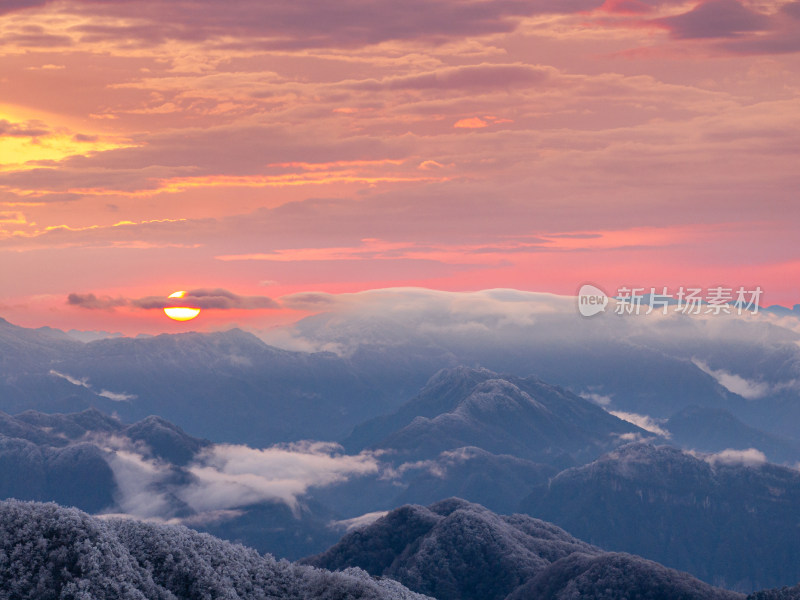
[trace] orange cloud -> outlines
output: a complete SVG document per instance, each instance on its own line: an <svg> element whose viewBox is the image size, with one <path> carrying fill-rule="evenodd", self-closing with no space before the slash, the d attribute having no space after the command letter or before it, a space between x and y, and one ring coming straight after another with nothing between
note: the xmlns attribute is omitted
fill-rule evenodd
<svg viewBox="0 0 800 600"><path fill-rule="evenodd" d="M7 172L37 168L42 162L49 161L57 162L71 156L82 156L95 152L131 146L130 142L118 136L111 136L92 131L74 130L74 124L60 116L19 107L0 105L0 172Z"/></svg>
<svg viewBox="0 0 800 600"><path fill-rule="evenodd" d="M767 267L796 254L799 116L796 94L799 4L786 1L585 0L517 2L478 1L468 10L458 0L356 0L346 6L290 2L253 2L140 0L136 2L9 0L0 9L0 88L0 247L7 298L77 289L107 290L115 299L132 276L144 288L156 278L168 285L191 272L197 287L237 286L269 279L298 290L423 284L464 289L504 286L572 291L577 275L588 269L611 282L650 277L713 279L758 264L787 297L798 290ZM779 214L786 232L761 222ZM479 129L480 145L463 137Z"/></svg>
<svg viewBox="0 0 800 600"><path fill-rule="evenodd" d="M453 126L455 128L462 128L471 129L484 128L488 126L488 123L480 118L476 117L471 117L458 120Z"/></svg>

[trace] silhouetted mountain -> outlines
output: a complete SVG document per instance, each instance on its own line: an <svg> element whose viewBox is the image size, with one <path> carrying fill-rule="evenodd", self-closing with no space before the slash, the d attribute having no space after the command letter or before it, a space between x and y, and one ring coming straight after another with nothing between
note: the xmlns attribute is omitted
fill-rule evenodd
<svg viewBox="0 0 800 600"><path fill-rule="evenodd" d="M620 444L624 436L647 433L637 427L608 413L592 403L558 387L549 385L533 377L523 378L497 374L488 370L459 367L439 371L420 393L391 415L372 420L358 427L344 445L352 449L367 447L395 450L403 457L419 459L437 456L441 452L467 446L474 446L495 454L506 454L530 460L564 466L592 459L604 451Z"/></svg>
<svg viewBox="0 0 800 600"><path fill-rule="evenodd" d="M125 337L122 333L118 332L98 331L87 331L72 329L64 332L69 338L85 343L101 339ZM39 330L52 330L48 327L43 327ZM62 330L53 330L57 332Z"/></svg>
<svg viewBox="0 0 800 600"><path fill-rule="evenodd" d="M132 420L152 413L216 441L232 441L263 446L274 442L301 439L336 439L361 419L361 414L374 414L381 404L375 402L379 395L362 383L346 361L330 353L305 354L269 347L254 336L239 330L211 334L162 335L144 339L109 339L86 344L82 353L67 359L61 367L68 373L86 377L97 387L134 396L129 402L116 402L115 411Z"/></svg>
<svg viewBox="0 0 800 600"><path fill-rule="evenodd" d="M432 595L441 600L499 600L507 598L557 598L578 597L577 590L589 592L579 597L612 598L632 598L741 599L742 595L713 588L691 577L637 557L607 553L574 538L554 525L522 515L499 516L480 506L457 499L449 499L427 507L407 506L396 509L367 527L350 532L337 544L321 555L304 559L306 563L333 569L358 566L371 574L391 577L418 591Z"/></svg>
<svg viewBox="0 0 800 600"><path fill-rule="evenodd" d="M523 502L522 508L525 513L553 522L581 538L610 550L631 552L687 572L716 585L747 592L755 589L789 584L800 580L800 539L793 524L800 522L800 472L766 463L756 452L724 453L699 458L670 447L656 447L646 444L630 444L587 465L563 471Z"/></svg>
<svg viewBox="0 0 800 600"><path fill-rule="evenodd" d="M22 600L55 600L68 598L102 600L194 600L204 598L237 598L242 600L297 599L353 600L358 599L423 599L393 581L371 579L364 571L351 570L338 574L276 561L270 556L261 556L255 551L177 526L167 526L120 520L104 522L73 509L65 509L52 504L38 504L9 501L0 503L0 596Z"/></svg>
<svg viewBox="0 0 800 600"><path fill-rule="evenodd" d="M755 448L763 452L771 462L794 464L800 462L800 442L767 433L746 424L724 409L691 406L681 411L669 419L664 426L672 435L671 441L680 446L704 452L716 452L728 449L742 449Z"/></svg>
<svg viewBox="0 0 800 600"><path fill-rule="evenodd" d="M109 466L102 450L96 446L88 443L81 443L68 446L50 453L45 452L46 462L45 470L46 476L46 489L42 499L55 501L62 505L79 507L88 511L99 511L113 506L113 493L115 489L115 482L112 470Z"/></svg>

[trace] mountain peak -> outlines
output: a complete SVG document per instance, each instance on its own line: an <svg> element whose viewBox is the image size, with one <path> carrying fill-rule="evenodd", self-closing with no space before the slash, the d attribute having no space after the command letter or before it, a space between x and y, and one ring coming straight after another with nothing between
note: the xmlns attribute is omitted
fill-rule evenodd
<svg viewBox="0 0 800 600"><path fill-rule="evenodd" d="M515 412L531 408L546 412L550 412L544 405L509 380L492 378L477 385L471 394L460 403L457 410L468 413L475 417L488 413L495 413L504 411Z"/></svg>
<svg viewBox="0 0 800 600"><path fill-rule="evenodd" d="M685 570L709 582L736 590L745 591L796 581L800 570L794 557L797 540L796 528L785 525L797 522L797 508L800 504L800 474L793 470L776 466L754 469L740 463L722 461L713 466L714 456L695 456L675 448L645 443L633 443L621 447L588 464L561 472L522 502L520 507L525 513L549 520L576 535L606 548L630 552L675 568Z"/></svg>
<svg viewBox="0 0 800 600"><path fill-rule="evenodd" d="M619 444L620 435L642 431L633 425L620 420L587 401L556 386L549 385L533 377L527 378L500 375L487 369L457 367L439 371L419 393L392 415L365 424L358 432L361 437L374 439L372 446L397 450L407 457L426 459L445 451L467 446L476 446L494 454L508 454L534 461L565 466L573 465L580 455L591 459Z"/></svg>
<svg viewBox="0 0 800 600"><path fill-rule="evenodd" d="M444 600L503 600L507 598L552 597L546 590L584 586L604 589L586 597L619 598L648 597L742 600L738 594L716 589L689 576L631 555L609 553L575 538L555 525L519 514L508 516L498 515L481 506L454 497L426 507L404 505L362 529L346 534L341 541L324 553L302 561L320 567L341 569L348 566L364 568L373 576L394 578L414 590ZM411 531L405 527L411 516L424 519L426 525ZM602 577L587 576L597 565L603 570ZM539 592L530 596L524 592L532 586Z"/></svg>
<svg viewBox="0 0 800 600"><path fill-rule="evenodd" d="M498 374L488 369L481 367L470 367L462 365L459 366L442 368L430 378L426 386L433 386L445 384L450 385L455 382L478 382L490 378L496 378Z"/></svg>
<svg viewBox="0 0 800 600"><path fill-rule="evenodd" d="M208 445L208 441L193 437L189 435L176 425L160 417L152 415L127 427L124 432L131 440L144 442L150 449L154 455L178 465L184 465L191 461L200 450Z"/></svg>
<svg viewBox="0 0 800 600"><path fill-rule="evenodd" d="M468 510L480 512L489 510L479 504L473 503L458 497L452 497L438 501L428 506L428 510L443 517L446 517L458 510Z"/></svg>

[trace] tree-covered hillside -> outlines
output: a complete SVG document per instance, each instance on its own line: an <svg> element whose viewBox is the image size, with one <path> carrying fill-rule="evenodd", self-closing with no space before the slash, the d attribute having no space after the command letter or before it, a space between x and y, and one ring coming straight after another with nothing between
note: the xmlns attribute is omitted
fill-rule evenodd
<svg viewBox="0 0 800 600"><path fill-rule="evenodd" d="M178 526L157 525L125 520L101 521L77 510L46 504L7 501L0 503L0 597L18 600L297 600L313 599L336 600L424 600L392 580L374 580L363 571L356 569L333 573L260 555L256 551Z"/></svg>
<svg viewBox="0 0 800 600"><path fill-rule="evenodd" d="M365 528L351 532L325 553L305 560L308 564L334 569L358 566L373 575L391 577L416 591L434 596L440 600L500 600L593 598L607 600L742 600L743 595L710 586L689 575L632 555L606 552L577 539L552 524L522 515L499 516L481 506L453 498L426 507L410 505L398 508Z"/></svg>

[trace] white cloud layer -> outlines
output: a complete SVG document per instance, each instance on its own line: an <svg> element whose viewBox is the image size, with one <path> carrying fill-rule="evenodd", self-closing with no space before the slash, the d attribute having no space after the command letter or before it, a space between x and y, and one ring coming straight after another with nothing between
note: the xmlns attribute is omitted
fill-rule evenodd
<svg viewBox="0 0 800 600"><path fill-rule="evenodd" d="M618 418L631 423L645 430L665 438L671 438L670 432L660 426L664 422L646 415L642 415L634 413L621 411L608 411Z"/></svg>
<svg viewBox="0 0 800 600"><path fill-rule="evenodd" d="M239 445L216 445L200 454L188 469L195 479L193 483L180 491L180 497L198 512L233 508L270 500L278 500L294 508L298 497L314 486L324 486L343 481L353 476L377 473L378 469L377 460L370 454L364 453L354 456L340 454L341 448L335 444L320 442L299 442L292 444L261 449L254 449Z"/></svg>
<svg viewBox="0 0 800 600"><path fill-rule="evenodd" d="M113 472L117 488L115 499L122 513L142 518L169 518L175 514L175 506L164 483L170 474L169 466L148 459L137 452L132 446L127 449L118 448L109 454L108 462Z"/></svg>
<svg viewBox="0 0 800 600"><path fill-rule="evenodd" d="M764 382L755 381L746 379L740 376L721 369L713 369L704 362L699 360L694 359L692 362L703 371L715 379L718 383L729 391L749 400L753 400L765 397L772 391L770 385Z"/></svg>
<svg viewBox="0 0 800 600"><path fill-rule="evenodd" d="M605 407L610 405L612 401L612 395L605 395L592 392L585 392L578 395L583 398L591 401L600 406Z"/></svg>
<svg viewBox="0 0 800 600"><path fill-rule="evenodd" d="M499 340L518 346L569 340L579 343L626 340L665 348L678 353L686 343L699 340L724 344L757 344L800 343L800 331L788 326L797 322L766 313L746 316L687 315L654 313L620 316L610 310L590 318L579 316L576 297L507 289L492 289L473 292L451 292L419 288L386 288L355 293L335 294L316 292L291 294L278 299L285 307L323 313L289 326L263 331L260 335L267 343L288 349L307 350L329 350L347 354L361 344L424 342L454 343L476 340Z"/></svg>
<svg viewBox="0 0 800 600"><path fill-rule="evenodd" d="M63 379L76 386L85 388L93 392L98 396L103 397L116 402L126 402L134 399L138 396L132 394L113 392L108 390L102 389L98 392L94 390L93 386L89 382L88 378L77 378L51 369L49 372L50 375Z"/></svg>
<svg viewBox="0 0 800 600"><path fill-rule="evenodd" d="M764 453L754 448L750 448L743 450L727 449L720 452L702 456L705 461L712 465L722 464L722 465L754 467L762 465L766 463L767 459Z"/></svg>
<svg viewBox="0 0 800 600"><path fill-rule="evenodd" d="M366 527L370 525L388 513L388 511L378 511L368 513L352 518L343 520L333 521L329 524L332 528L343 529L348 532Z"/></svg>
<svg viewBox="0 0 800 600"><path fill-rule="evenodd" d="M88 383L88 378L83 378L79 379L71 376L51 369L49 372L49 374L67 381L73 385L86 388L91 390L91 386Z"/></svg>
<svg viewBox="0 0 800 600"><path fill-rule="evenodd" d="M199 453L185 471L159 460L147 457L146 449L140 444L131 444L128 440L109 436L102 441L117 484L117 510L130 516L167 521L190 510L192 515L217 519L236 514L236 509L267 501L283 502L294 510L300 497L311 487L329 485L357 476L378 473L378 461L372 454L344 455L338 445L324 442L301 442L262 449L255 449L240 445L214 445Z"/></svg>

